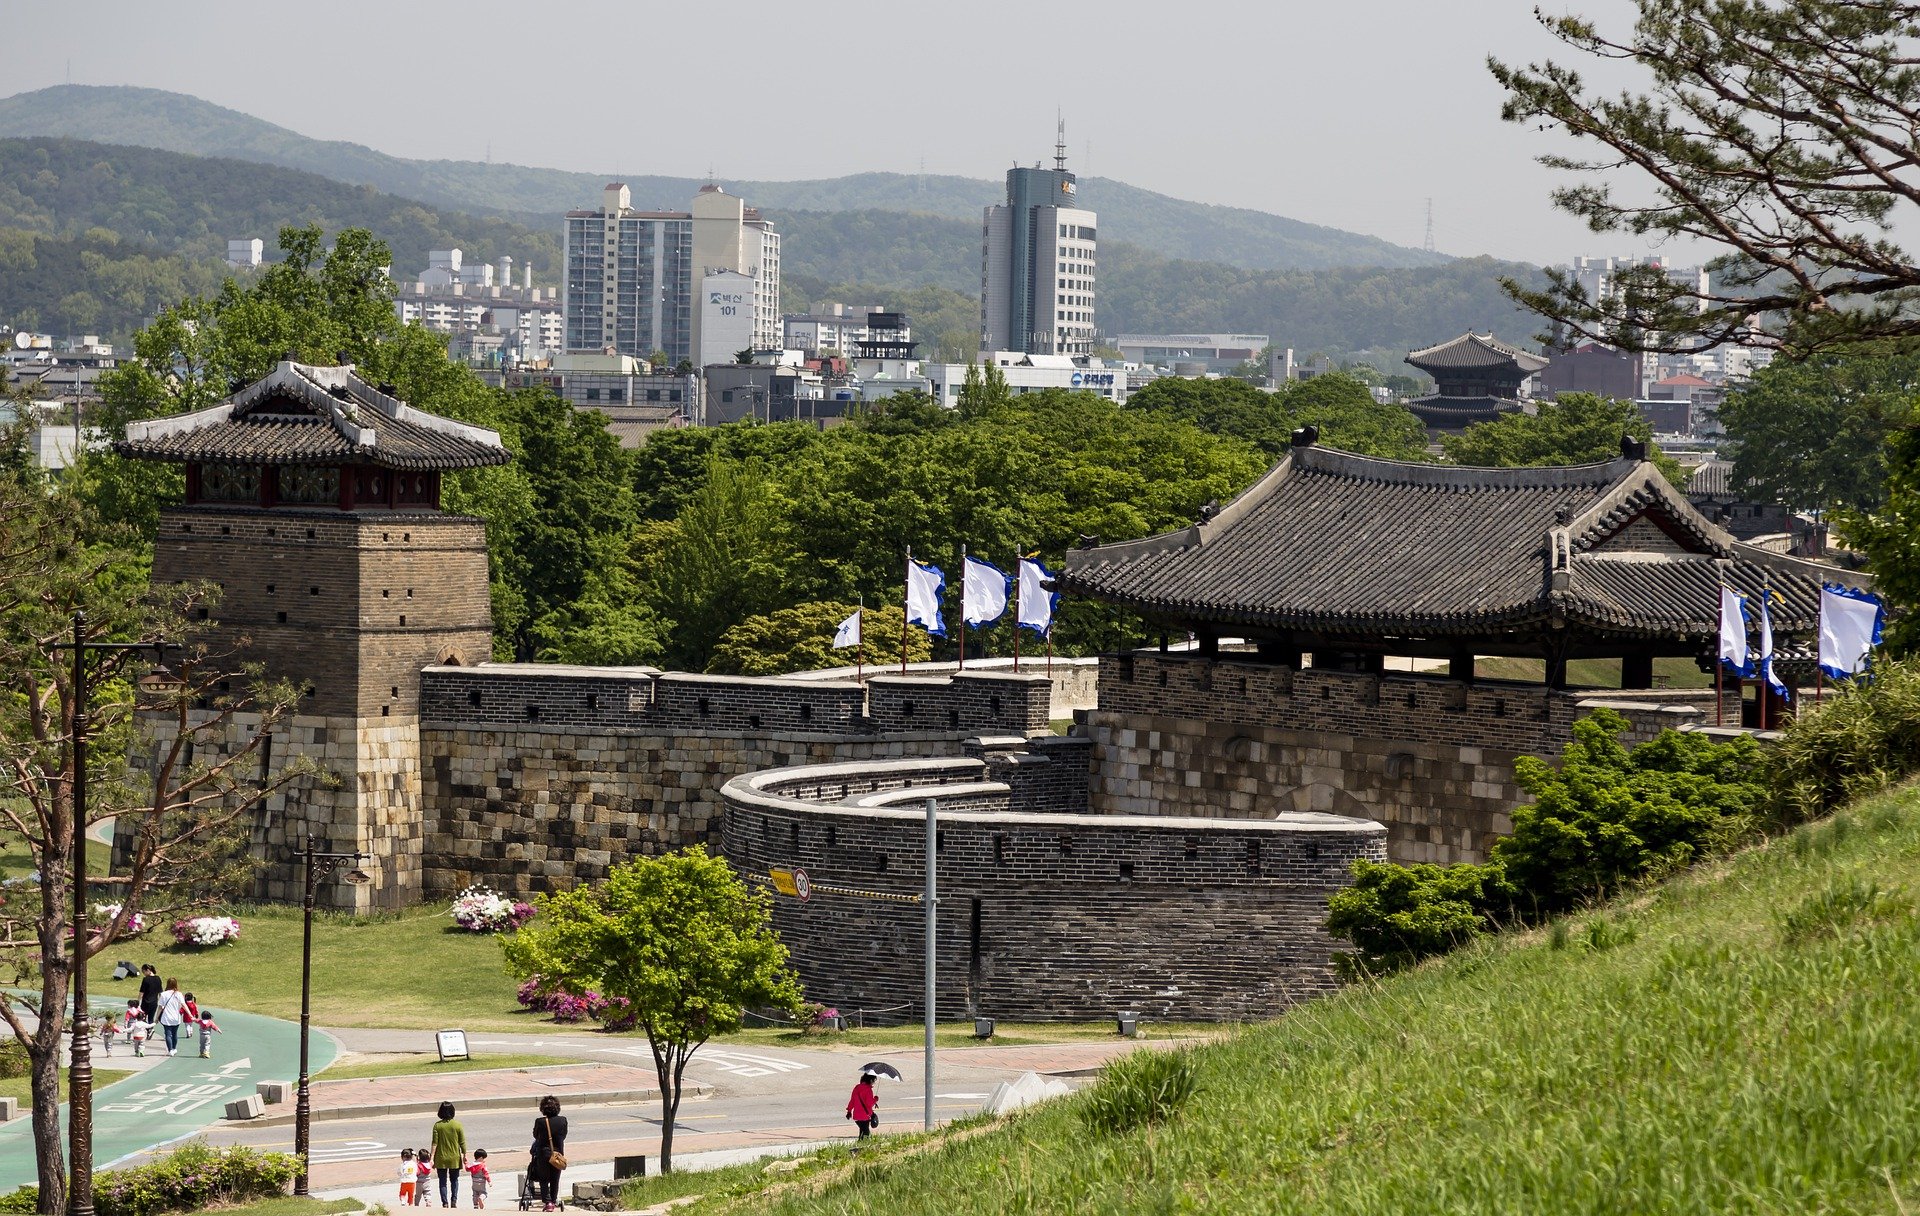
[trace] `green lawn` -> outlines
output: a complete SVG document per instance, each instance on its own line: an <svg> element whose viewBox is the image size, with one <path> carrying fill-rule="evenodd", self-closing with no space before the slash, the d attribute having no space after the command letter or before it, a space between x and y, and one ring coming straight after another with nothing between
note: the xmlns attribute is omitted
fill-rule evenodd
<svg viewBox="0 0 1920 1216"><path fill-rule="evenodd" d="M12 1097L19 1100L23 1108L31 1105L30 1078L22 1077L0 1078L0 1097ZM93 1090L100 1090L131 1075L129 1070L95 1067ZM65 1101L68 1091L68 1074L63 1068L59 1077L59 1091L61 1100Z"/></svg>
<svg viewBox="0 0 1920 1216"><path fill-rule="evenodd" d="M1911 789L1869 800L1833 819L1540 932L1483 943L1401 976L1321 1000L1196 1052L1198 1089L1184 1110L1160 1125L1096 1134L1079 1118L1085 1097L1066 1098L921 1154L883 1139L849 1171L830 1172L813 1187L706 1199L682 1212L953 1214L1194 1212L1395 1215L1406 1213L1902 1213L1920 1211L1920 1023L1912 1002L1920 945L1920 792Z"/></svg>
<svg viewBox="0 0 1920 1216"><path fill-rule="evenodd" d="M847 1163L853 1156L850 1146L836 1145L810 1151L800 1156L768 1158L710 1170L680 1171L665 1175L654 1174L627 1185L620 1194L624 1210L636 1210L688 1195L723 1196L756 1194L767 1181L800 1182Z"/></svg>
<svg viewBox="0 0 1920 1216"><path fill-rule="evenodd" d="M493 937L456 931L443 903L399 913L356 917L330 913L317 915L314 930L312 1014L317 1025L501 1031L539 1029L542 1020L519 1010L514 998L516 984L504 973L499 946ZM302 913L295 907L262 906L236 909L242 930L237 941L209 949L177 947L164 926L110 953L116 958L155 963L164 976L175 976L208 1007L237 1009L297 1020L299 1010ZM93 992L103 997L131 987L129 981L109 981L113 961L104 955L95 959L91 972Z"/></svg>
<svg viewBox="0 0 1920 1216"><path fill-rule="evenodd" d="M405 1076L429 1077L453 1073L493 1069L523 1069L549 1068L567 1061L551 1055L524 1053L501 1053L488 1055L479 1055L467 1060L440 1061L433 1055L412 1055L405 1058L360 1059L354 1056L344 1057L345 1062L337 1062L315 1076L316 1080L330 1081Z"/></svg>
<svg viewBox="0 0 1920 1216"><path fill-rule="evenodd" d="M36 868L26 842L10 833L0 833L0 881L25 877L33 872ZM89 838L87 846L88 875L101 875L107 873L111 854L110 846ZM111 888L103 890L103 899L111 900Z"/></svg>

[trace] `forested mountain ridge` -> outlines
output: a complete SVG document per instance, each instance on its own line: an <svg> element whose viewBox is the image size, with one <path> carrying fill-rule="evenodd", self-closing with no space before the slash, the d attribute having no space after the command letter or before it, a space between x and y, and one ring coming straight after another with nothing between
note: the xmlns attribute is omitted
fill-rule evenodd
<svg viewBox="0 0 1920 1216"><path fill-rule="evenodd" d="M316 223L329 233L348 227L367 227L393 248L395 278L410 282L431 249L459 246L473 262L509 254L543 286L555 286L560 258L558 223L533 227L498 216L475 216L276 166L67 139L0 139L0 300L0 321L122 337L182 292L218 285L228 238L261 236L270 250L282 225ZM1476 258L1420 268L1253 271L1215 263L1168 259L1118 241L1102 241L1098 316L1105 333L1213 330L1265 333L1301 351L1410 350L1471 327L1524 337L1528 323L1498 289L1498 274L1536 275L1532 268ZM977 328L978 230L969 220L898 211L771 211L783 235L787 309L798 312L819 299L912 306L929 356L965 357Z"/></svg>
<svg viewBox="0 0 1920 1216"><path fill-rule="evenodd" d="M126 86L60 85L0 99L0 136L47 135L254 161L312 172L440 206L472 212L519 213L516 218L545 224L567 209L596 205L606 174L466 161L402 159L348 142L318 140L188 95ZM1216 261L1243 267L1309 269L1356 265L1405 267L1443 264L1448 258L1371 237L1252 210L1185 201L1108 179L1086 176L1080 180L1080 202L1100 212L1104 238L1135 244L1166 257ZM1000 182L953 176L872 172L838 178L791 182L727 181L726 186L762 208L795 211L883 210L943 216L977 224L982 206L1002 200ZM619 174L630 185L636 205L683 207L703 182L703 178Z"/></svg>

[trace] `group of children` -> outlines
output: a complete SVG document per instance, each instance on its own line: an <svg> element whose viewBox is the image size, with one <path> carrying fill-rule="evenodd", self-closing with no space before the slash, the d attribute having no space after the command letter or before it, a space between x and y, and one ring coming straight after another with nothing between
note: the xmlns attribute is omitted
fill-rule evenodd
<svg viewBox="0 0 1920 1216"><path fill-rule="evenodd" d="M116 1035L122 1036L132 1045L134 1056L145 1056L145 1044L150 1035L157 1032L157 1027L150 1021L140 1000L130 998L122 1020L110 1014L103 1018L101 1028L104 1053L110 1057ZM211 1035L219 1031L211 1012L198 1006L193 993L185 993L185 1026L199 1028L199 1058L211 1058Z"/></svg>
<svg viewBox="0 0 1920 1216"><path fill-rule="evenodd" d="M414 1149L401 1149L401 1162L397 1174L400 1180L399 1201L401 1206L430 1206L433 1173L432 1150L428 1148ZM488 1152L482 1148L473 1152L473 1161L464 1167L470 1178L474 1209L485 1209L491 1173L487 1164Z"/></svg>

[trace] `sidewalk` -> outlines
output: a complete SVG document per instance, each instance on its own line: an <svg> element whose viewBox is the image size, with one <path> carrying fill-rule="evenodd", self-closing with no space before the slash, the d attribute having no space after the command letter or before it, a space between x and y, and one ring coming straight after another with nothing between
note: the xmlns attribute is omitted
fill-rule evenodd
<svg viewBox="0 0 1920 1216"><path fill-rule="evenodd" d="M531 1110L543 1095L559 1094L570 1104L603 1103L653 1099L659 1095L653 1070L601 1063L573 1064L557 1063L553 1066L448 1073L427 1078L416 1075L312 1082L310 1094L311 1116L314 1121L431 1112L446 1100L465 1110L509 1109L523 1106ZM260 1119L244 1121L248 1127L278 1126L294 1121L291 1103L276 1105ZM686 1086L689 1095L705 1092L700 1086Z"/></svg>

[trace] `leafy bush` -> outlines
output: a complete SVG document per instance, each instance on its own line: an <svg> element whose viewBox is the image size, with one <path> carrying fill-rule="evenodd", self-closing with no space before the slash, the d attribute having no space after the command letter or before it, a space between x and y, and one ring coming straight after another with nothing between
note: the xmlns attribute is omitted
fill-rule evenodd
<svg viewBox="0 0 1920 1216"><path fill-rule="evenodd" d="M1769 812L1774 825L1787 826L1820 817L1847 802L1920 771L1920 660L1906 659L1876 663L1871 680L1838 685L1816 706L1803 705L1768 756Z"/></svg>
<svg viewBox="0 0 1920 1216"><path fill-rule="evenodd" d="M94 1181L96 1206L99 1216L147 1216L151 1213L198 1211L216 1205L237 1203L280 1196L299 1171L299 1159L291 1154L263 1152L244 1146L216 1149L199 1140L189 1141L153 1164L97 1174Z"/></svg>
<svg viewBox="0 0 1920 1216"><path fill-rule="evenodd" d="M1720 744L1703 735L1664 731L1653 740L1628 750L1618 740L1629 724L1620 714L1602 708L1573 724L1574 741L1565 748L1559 768L1528 756L1516 761L1516 780L1535 800L1513 810L1514 832L1493 845L1491 861L1502 867L1518 915L1527 919L1568 909L1632 883L1677 870L1732 846L1754 827L1765 798L1759 746L1747 737Z"/></svg>
<svg viewBox="0 0 1920 1216"><path fill-rule="evenodd" d="M177 944L187 946L212 947L236 940L240 931L240 924L235 918L227 916L200 916L173 921L171 931Z"/></svg>
<svg viewBox="0 0 1920 1216"><path fill-rule="evenodd" d="M535 916L535 908L526 902L513 900L485 886L472 886L458 893L453 902L450 914L460 927L476 933L498 933L516 931Z"/></svg>
<svg viewBox="0 0 1920 1216"><path fill-rule="evenodd" d="M9 1036L8 1040L0 1043L0 1079L18 1078L28 1076L30 1072L30 1058L24 1045Z"/></svg>
<svg viewBox="0 0 1920 1216"><path fill-rule="evenodd" d="M1155 1051L1147 1050L1127 1054L1107 1066L1098 1083L1088 1091L1080 1108L1081 1119L1093 1130L1110 1135L1122 1134L1138 1126L1160 1122L1184 1107L1197 1088L1197 1058L1192 1050Z"/></svg>
<svg viewBox="0 0 1920 1216"><path fill-rule="evenodd" d="M1487 864L1408 865L1355 862L1353 885L1329 899L1328 931L1355 944L1358 954L1339 960L1346 977L1392 970L1458 947L1507 922L1531 923L1726 850L1758 826L1766 799L1758 745L1745 737L1721 744L1703 736L1668 731L1630 750L1619 742L1628 724L1622 716L1604 708L1576 722L1559 768L1526 756L1515 763L1518 782L1535 800L1514 810L1514 834L1496 841ZM1596 950L1615 944L1614 929L1589 925L1581 944ZM1565 948L1568 929L1555 927L1555 948Z"/></svg>
<svg viewBox="0 0 1920 1216"><path fill-rule="evenodd" d="M1376 863L1360 860L1353 867L1354 883L1330 897L1327 927L1333 935L1352 941L1359 953L1339 956L1338 964L1346 978L1396 969L1454 948L1488 930L1486 908L1500 900L1494 889L1504 886L1504 876L1496 866Z"/></svg>
<svg viewBox="0 0 1920 1216"><path fill-rule="evenodd" d="M38 1209L38 1186L29 1184L0 1195L0 1213L36 1213Z"/></svg>

